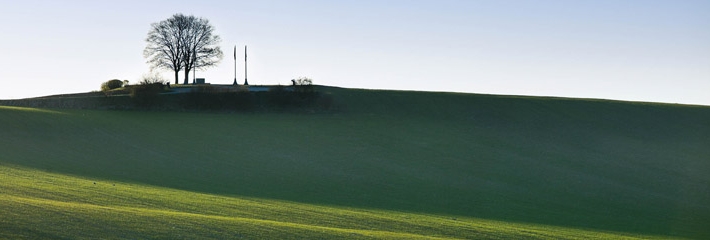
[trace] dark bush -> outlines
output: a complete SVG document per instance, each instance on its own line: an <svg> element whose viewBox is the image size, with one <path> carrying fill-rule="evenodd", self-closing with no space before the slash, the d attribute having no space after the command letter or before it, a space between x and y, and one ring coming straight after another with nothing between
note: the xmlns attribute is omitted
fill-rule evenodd
<svg viewBox="0 0 710 240"><path fill-rule="evenodd" d="M157 102L159 93L161 93L164 89L163 83L142 83L139 85L133 85L129 87L130 96L137 107L149 107L154 106Z"/></svg>
<svg viewBox="0 0 710 240"><path fill-rule="evenodd" d="M125 82L117 79L112 79L114 80L110 80L101 84L101 91L105 91L104 92L114 89L121 88L123 85L124 83Z"/></svg>
<svg viewBox="0 0 710 240"><path fill-rule="evenodd" d="M314 84L313 83L312 79L305 77L299 77L301 78L293 79L292 81L294 85L303 86L310 85Z"/></svg>

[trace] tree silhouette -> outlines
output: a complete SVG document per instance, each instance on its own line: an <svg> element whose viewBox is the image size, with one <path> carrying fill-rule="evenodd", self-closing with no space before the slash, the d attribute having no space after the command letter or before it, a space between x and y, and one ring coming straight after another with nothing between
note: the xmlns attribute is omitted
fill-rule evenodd
<svg viewBox="0 0 710 240"><path fill-rule="evenodd" d="M172 70L175 74L175 84L178 84L178 74L180 70L184 70L185 75L184 84L188 84L189 74L191 70L214 66L222 59L223 54L218 45L221 40L219 36L213 34L214 28L207 19L195 17L191 15L175 14L170 18L157 23L153 23L146 39L148 44L144 50L144 57L148 59L147 63L151 64L151 68L159 68Z"/></svg>
<svg viewBox="0 0 710 240"><path fill-rule="evenodd" d="M215 66L223 58L223 53L218 45L221 40L219 36L213 34L214 28L207 19L193 17L189 15L188 20L189 26L187 29L187 34L185 35L184 46L183 63L185 70L185 84L188 84L189 72L193 69L202 69L208 67Z"/></svg>

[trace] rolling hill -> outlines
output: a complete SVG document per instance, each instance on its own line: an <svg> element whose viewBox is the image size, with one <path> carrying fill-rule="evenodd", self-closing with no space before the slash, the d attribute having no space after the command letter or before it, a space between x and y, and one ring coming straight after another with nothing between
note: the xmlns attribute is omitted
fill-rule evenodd
<svg viewBox="0 0 710 240"><path fill-rule="evenodd" d="M247 228L245 238L301 232L293 238L326 237L397 237L502 238L651 237L709 238L710 206L710 107L598 100L443 93L363 90L322 87L334 97L338 111L312 114L267 112L253 113L116 111L0 107L0 162L3 180L1 210L3 217L1 232L17 232L35 224L30 217L54 219L50 223L70 226L67 235L56 235L69 238L89 221L116 224L114 236L165 236L170 223L184 221L183 232L239 232L240 227ZM136 192L120 193L101 191L84 192L93 180L101 185L132 186ZM390 219L384 223L367 225L365 218ZM483 226L505 226L486 236ZM138 217L135 224L119 220L134 215ZM75 188L62 182L78 182ZM393 214L411 220L392 219ZM154 219L156 232L150 229Z"/></svg>

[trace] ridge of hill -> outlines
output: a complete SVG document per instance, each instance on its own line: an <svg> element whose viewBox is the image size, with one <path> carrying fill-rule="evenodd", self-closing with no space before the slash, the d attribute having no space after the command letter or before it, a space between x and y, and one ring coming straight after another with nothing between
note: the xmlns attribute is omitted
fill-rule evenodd
<svg viewBox="0 0 710 240"><path fill-rule="evenodd" d="M326 206L337 206L488 219L493 220L641 234L701 238L710 236L705 224L710 221L710 175L710 107L695 106L574 99L324 88L334 96L338 112L310 114L278 113L219 113L25 109L0 106L0 163L88 178L150 185L210 194L280 200Z"/></svg>
<svg viewBox="0 0 710 240"><path fill-rule="evenodd" d="M133 85L126 87L104 91L97 91L67 94L61 94L22 99L0 100L0 106L8 106L42 108L73 109L124 110L179 111L221 111L225 112L306 111L330 111L332 98L315 90L318 86L314 85L306 85L284 86L253 85L249 86L237 85L214 85L210 84L192 85L164 85L159 83L149 84Z"/></svg>

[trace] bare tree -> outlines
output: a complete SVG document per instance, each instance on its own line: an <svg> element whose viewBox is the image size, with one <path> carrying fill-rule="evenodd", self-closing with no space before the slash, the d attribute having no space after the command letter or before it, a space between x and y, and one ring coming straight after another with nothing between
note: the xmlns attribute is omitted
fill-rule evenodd
<svg viewBox="0 0 710 240"><path fill-rule="evenodd" d="M187 27L184 14L177 14L166 20L156 23L151 24L151 28L146 39L147 45L143 53L145 58L148 58L147 63L151 64L151 69L160 68L174 71L176 85L178 82L178 72L183 68L183 50L182 39Z"/></svg>
<svg viewBox="0 0 710 240"><path fill-rule="evenodd" d="M178 75L179 71L184 70L185 75L184 84L188 84L189 72L193 69L202 69L208 67L214 66L222 59L223 54L218 45L221 40L219 36L213 34L214 28L206 19L180 14L175 14L170 18L157 23L153 23L146 39L148 44L144 50L144 55L152 69L157 68L168 69L174 71L175 75L175 84L178 84Z"/></svg>
<svg viewBox="0 0 710 240"><path fill-rule="evenodd" d="M223 58L223 53L218 45L221 41L221 38L217 35L213 35L214 28L207 19L197 18L193 16L189 16L188 19L189 26L183 39L183 66L185 70L185 75L184 84L187 84L189 79L189 72L194 69L202 69L214 66Z"/></svg>

